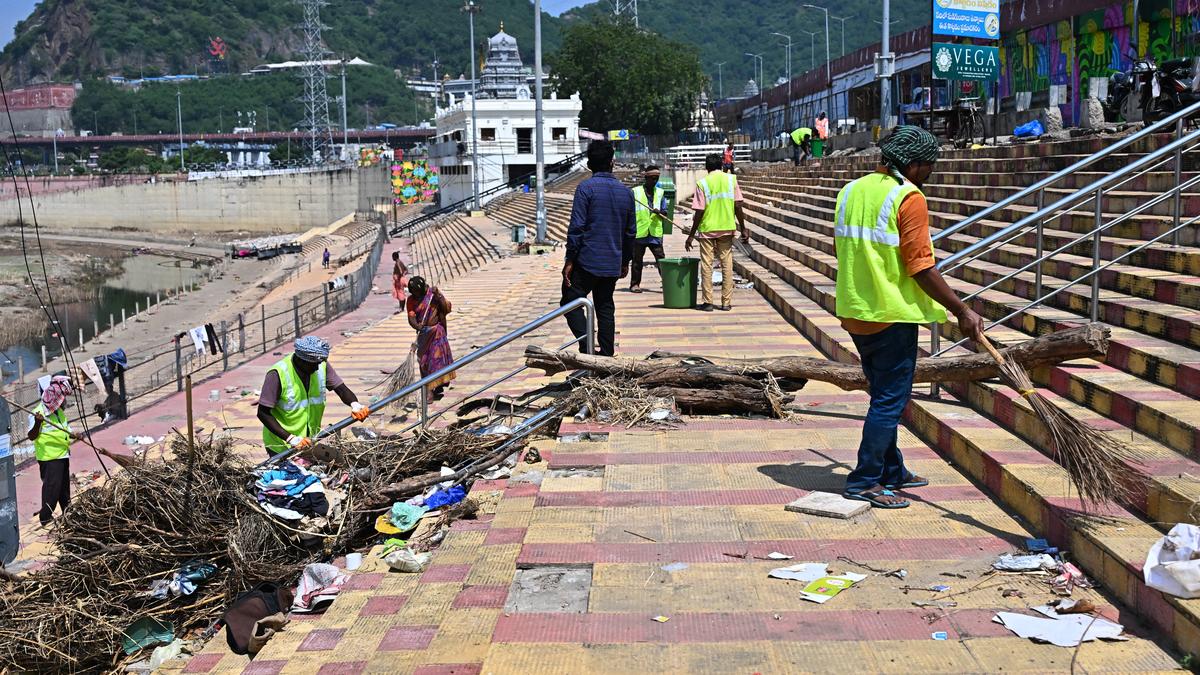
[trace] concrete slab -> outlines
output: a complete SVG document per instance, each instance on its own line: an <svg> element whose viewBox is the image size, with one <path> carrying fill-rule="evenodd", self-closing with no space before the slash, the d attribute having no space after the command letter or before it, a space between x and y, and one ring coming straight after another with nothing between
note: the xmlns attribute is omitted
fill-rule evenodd
<svg viewBox="0 0 1200 675"><path fill-rule="evenodd" d="M536 613L583 613L587 611L592 581L592 570L590 566L585 568L577 567L541 567L517 570L503 610L507 613L525 612Z"/></svg>
<svg viewBox="0 0 1200 675"><path fill-rule="evenodd" d="M785 510L794 512L841 519L849 519L871 509L870 503L847 499L839 495L826 492L810 492L810 493L786 505Z"/></svg>

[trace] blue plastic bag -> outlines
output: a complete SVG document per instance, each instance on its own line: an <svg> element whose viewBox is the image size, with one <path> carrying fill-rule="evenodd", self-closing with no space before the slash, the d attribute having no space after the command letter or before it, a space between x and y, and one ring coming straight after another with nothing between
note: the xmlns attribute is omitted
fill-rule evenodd
<svg viewBox="0 0 1200 675"><path fill-rule="evenodd" d="M425 506L431 510L446 506L455 504L461 501L465 498L465 491L463 487L456 485L447 489L437 491L425 500Z"/></svg>
<svg viewBox="0 0 1200 675"><path fill-rule="evenodd" d="M1017 126L1014 130L1014 136L1021 137L1038 137L1044 134L1045 130L1039 120L1034 120L1025 124Z"/></svg>

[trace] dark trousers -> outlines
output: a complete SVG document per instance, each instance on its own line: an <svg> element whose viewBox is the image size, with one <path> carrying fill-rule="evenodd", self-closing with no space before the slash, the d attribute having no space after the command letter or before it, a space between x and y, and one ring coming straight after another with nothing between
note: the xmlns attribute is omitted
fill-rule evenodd
<svg viewBox="0 0 1200 675"><path fill-rule="evenodd" d="M562 287L562 295L560 306L565 305L574 300L591 295L595 307L598 326L599 354L612 357L615 353L615 306L613 295L619 277L599 277L588 272L577 264L572 271L569 286L564 279ZM575 338L581 338L587 334L586 312L581 308L568 313L566 317L568 324ZM586 341L579 340L579 351L586 353Z"/></svg>
<svg viewBox="0 0 1200 675"><path fill-rule="evenodd" d="M651 252L654 259L654 265L657 270L659 261L666 256L662 244L651 244L635 242L631 271L631 287L640 286L642 278L643 262L644 255L647 250Z"/></svg>
<svg viewBox="0 0 1200 675"><path fill-rule="evenodd" d="M70 500L70 478L69 457L60 459L38 462L40 475L42 482L42 504L39 514L39 519L42 525L49 523L53 518L53 513L56 506L65 512Z"/></svg>
<svg viewBox="0 0 1200 675"><path fill-rule="evenodd" d="M869 385L870 403L858 452L857 465L847 478L846 491L856 492L869 489L877 484L887 485L905 482L909 476L897 443L899 422L911 395L917 352L918 325L897 323L874 335L851 335L860 355L861 364Z"/></svg>

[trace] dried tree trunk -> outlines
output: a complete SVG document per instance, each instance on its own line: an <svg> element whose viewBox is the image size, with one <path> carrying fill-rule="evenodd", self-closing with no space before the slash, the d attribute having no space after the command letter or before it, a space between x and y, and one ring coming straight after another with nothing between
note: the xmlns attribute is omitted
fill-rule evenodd
<svg viewBox="0 0 1200 675"><path fill-rule="evenodd" d="M653 396L673 398L677 408L687 414L756 414L775 417L777 413L764 387L732 384L714 388L690 388L661 386L648 389L648 393ZM783 395L777 403L785 405L793 401L793 397Z"/></svg>
<svg viewBox="0 0 1200 675"><path fill-rule="evenodd" d="M761 384L768 374L780 380L782 386L786 381L815 380L834 384L845 390L867 389L865 377L857 364L848 364L822 359L796 356L761 359L728 359L658 352L645 360L622 357L604 357L565 351L554 352L532 345L525 350L526 365L551 374L568 370L587 370L598 373L636 378L645 383L706 387L723 386L727 382L744 386L747 380ZM1103 357L1107 352L1110 329L1102 324L1093 323L1035 338L1001 350L1003 356L1027 369L1076 359ZM998 376L998 369L993 359L987 353L918 359L914 382L978 381ZM671 380L667 374L676 374L683 379Z"/></svg>

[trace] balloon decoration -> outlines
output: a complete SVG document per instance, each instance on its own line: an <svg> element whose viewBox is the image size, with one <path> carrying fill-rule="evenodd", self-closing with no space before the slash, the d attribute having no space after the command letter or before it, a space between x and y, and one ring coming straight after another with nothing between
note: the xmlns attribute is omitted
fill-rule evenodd
<svg viewBox="0 0 1200 675"><path fill-rule="evenodd" d="M407 160L393 164L391 171L394 202L398 204L410 204L433 201L436 197L440 180L436 167L429 166L425 160Z"/></svg>

